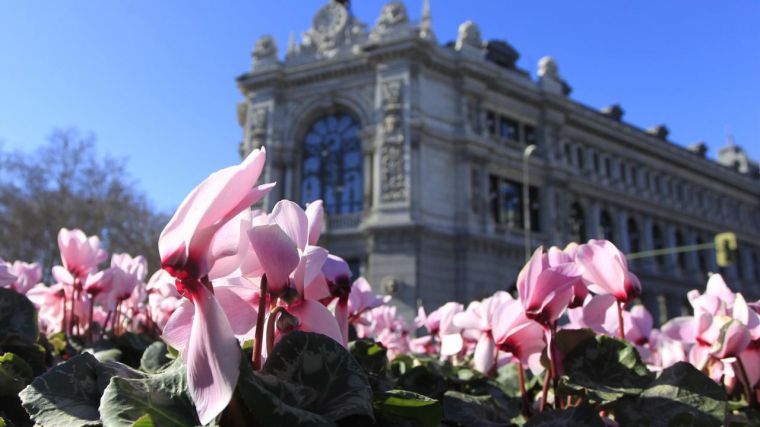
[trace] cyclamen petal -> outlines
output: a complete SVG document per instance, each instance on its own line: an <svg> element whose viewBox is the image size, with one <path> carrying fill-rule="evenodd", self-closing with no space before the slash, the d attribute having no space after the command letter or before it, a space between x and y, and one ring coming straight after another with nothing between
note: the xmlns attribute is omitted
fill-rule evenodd
<svg viewBox="0 0 760 427"><path fill-rule="evenodd" d="M266 274L269 290L275 293L281 291L287 286L289 276L299 264L300 258L297 246L285 232L276 224L254 226L248 233L251 244L259 259Z"/></svg>
<svg viewBox="0 0 760 427"><path fill-rule="evenodd" d="M215 297L204 287L199 287L199 291L194 298L195 310L187 348L182 357L187 366L188 387L197 411L201 424L207 424L225 409L231 399L238 380L241 351L225 313Z"/></svg>
<svg viewBox="0 0 760 427"><path fill-rule="evenodd" d="M474 352L473 361L473 365L475 369L482 373L487 374L491 371L495 360L495 356L497 352L496 346L492 337L489 332L488 334L484 333L479 339Z"/></svg>

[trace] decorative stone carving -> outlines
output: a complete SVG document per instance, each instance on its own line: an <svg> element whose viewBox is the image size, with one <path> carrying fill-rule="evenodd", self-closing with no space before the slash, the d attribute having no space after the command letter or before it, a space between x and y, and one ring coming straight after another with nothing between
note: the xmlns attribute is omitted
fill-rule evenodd
<svg viewBox="0 0 760 427"><path fill-rule="evenodd" d="M253 60L253 69L255 70L270 65L276 64L278 61L277 57L278 53L276 42L272 36L268 35L265 35L258 39L252 52Z"/></svg>
<svg viewBox="0 0 760 427"><path fill-rule="evenodd" d="M572 89L561 77L558 69L558 65L553 57L549 56L545 56L540 59L538 63L538 68L539 86L543 89L548 92L565 95L565 96L569 95Z"/></svg>
<svg viewBox="0 0 760 427"><path fill-rule="evenodd" d="M247 114L249 129L248 139L241 142L239 148L240 156L244 157L254 149L266 145L267 141L268 111L267 107L259 107L251 109L246 105L245 109L244 109ZM241 109L239 104L238 114L240 119Z"/></svg>
<svg viewBox="0 0 760 427"><path fill-rule="evenodd" d="M367 39L366 26L354 18L341 2L331 1L316 12L313 19L312 28L303 34L301 46L296 48L299 56L304 55L310 58L327 58L332 57L345 48L364 41Z"/></svg>
<svg viewBox="0 0 760 427"><path fill-rule="evenodd" d="M403 30L409 29L409 21L407 11L405 5L398 1L392 1L383 6L381 13L376 22L375 28L372 30L371 38L375 40L383 38L387 36L396 36L403 34Z"/></svg>
<svg viewBox="0 0 760 427"><path fill-rule="evenodd" d="M479 49L483 49L483 44L479 27L473 21L466 21L459 26L458 35L455 46L457 50L461 50L464 48L469 47Z"/></svg>
<svg viewBox="0 0 760 427"><path fill-rule="evenodd" d="M387 202L403 201L407 197L406 174L406 157L405 138L403 124L403 112L402 97L403 85L401 81L390 81L384 83L381 87L382 102L384 115L383 120L383 141L380 151L381 190L380 195L382 201Z"/></svg>
<svg viewBox="0 0 760 427"><path fill-rule="evenodd" d="M423 8L419 26L419 34L420 38L434 42L437 41L432 27L432 18L430 8L429 0L423 0Z"/></svg>

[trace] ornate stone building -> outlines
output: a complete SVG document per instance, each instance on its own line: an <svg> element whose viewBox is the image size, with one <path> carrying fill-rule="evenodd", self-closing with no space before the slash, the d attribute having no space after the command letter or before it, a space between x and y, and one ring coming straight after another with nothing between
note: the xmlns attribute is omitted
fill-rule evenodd
<svg viewBox="0 0 760 427"><path fill-rule="evenodd" d="M329 2L315 13L311 30L291 39L283 60L272 37L264 36L254 45L252 70L237 78L244 100L237 108L242 129L241 156L261 145L268 150L267 179L279 184L264 203L269 208L282 197L305 203L322 197L328 212L324 245L347 260L376 286L412 311L419 302L431 308L452 299L467 301L512 286L524 261L524 212L530 216L530 245L559 245L601 236L612 240L626 253L712 241L715 233L731 230L739 236L739 262L723 271L735 288L757 296L760 288L760 183L757 164L733 143L719 150L717 162L707 158L704 143L684 148L669 141L667 128L662 125L645 130L623 121L623 110L617 105L598 111L569 98L570 90L551 56L540 59L536 79L515 64L520 54L503 40L482 40L476 23L461 23L455 43L439 44L432 29L430 8L426 0L420 22L410 22L404 3L393 1L384 6L372 29L360 22L342 2ZM659 315L678 315L685 304L685 289L704 286L707 272L717 270L712 250L640 259L632 263L644 286L643 301ZM523 208L524 161L529 175L529 207ZM532 155L524 156L530 143L539 148Z"/></svg>

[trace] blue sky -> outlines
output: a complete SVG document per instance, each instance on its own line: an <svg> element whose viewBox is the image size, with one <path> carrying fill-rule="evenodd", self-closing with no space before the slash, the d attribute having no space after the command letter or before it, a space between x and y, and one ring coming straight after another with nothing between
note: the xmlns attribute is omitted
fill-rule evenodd
<svg viewBox="0 0 760 427"><path fill-rule="evenodd" d="M31 150L44 143L54 128L74 127L96 134L99 152L126 159L130 173L158 208L171 212L188 192L212 171L237 162L237 145L242 135L235 119L235 104L241 99L234 78L250 68L250 51L259 35L273 34L283 54L290 30L299 34L310 26L311 18L324 1L291 0L149 1L26 0L0 3L0 140L6 149ZM625 121L644 127L665 122L671 130L671 139L681 144L706 140L713 155L726 140L727 128L754 159L760 157L760 1L583 1L529 2L482 0L457 1L431 0L434 28L440 42L455 39L458 24L468 19L478 23L485 39L504 38L522 54L518 64L535 75L535 64L544 54L556 57L564 77L574 89L572 98L596 108L618 102L626 111ZM384 1L354 0L353 13L364 22L373 26ZM405 3L414 21L420 16L421 0L409 0Z"/></svg>

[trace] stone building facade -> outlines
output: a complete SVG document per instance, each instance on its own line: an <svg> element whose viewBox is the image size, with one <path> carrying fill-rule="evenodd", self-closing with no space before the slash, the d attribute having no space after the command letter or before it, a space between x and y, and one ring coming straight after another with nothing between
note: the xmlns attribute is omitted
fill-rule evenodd
<svg viewBox="0 0 760 427"><path fill-rule="evenodd" d="M304 203L322 197L328 214L323 243L410 312L420 303L431 308L452 299L466 302L512 286L525 259L524 212L530 216L530 245L561 245L590 238L609 238L626 253L709 242L717 232L734 231L739 238L739 262L723 271L734 288L756 296L760 293L760 181L757 164L733 143L719 150L717 161L707 158L704 143L684 148L669 141L667 128L662 125L645 130L623 121L623 110L617 105L598 111L569 98L570 90L551 56L540 59L536 77L515 65L520 53L502 40L483 41L476 23L461 23L455 43L439 44L432 29L430 6L425 0L421 20L411 23L404 4L393 0L384 6L372 28L359 21L343 3L333 1L316 11L311 29L291 39L283 60L272 37L264 36L254 45L252 69L237 79L245 100L238 105L238 118L243 131L240 155L262 145L268 149L267 180L279 184L263 203L269 208L282 197ZM685 306L685 290L703 287L708 272L717 271L712 250L640 259L632 263L644 286L643 301L659 316L679 315ZM529 177L529 208L523 209L523 179ZM538 149L526 157L526 147L533 143Z"/></svg>

